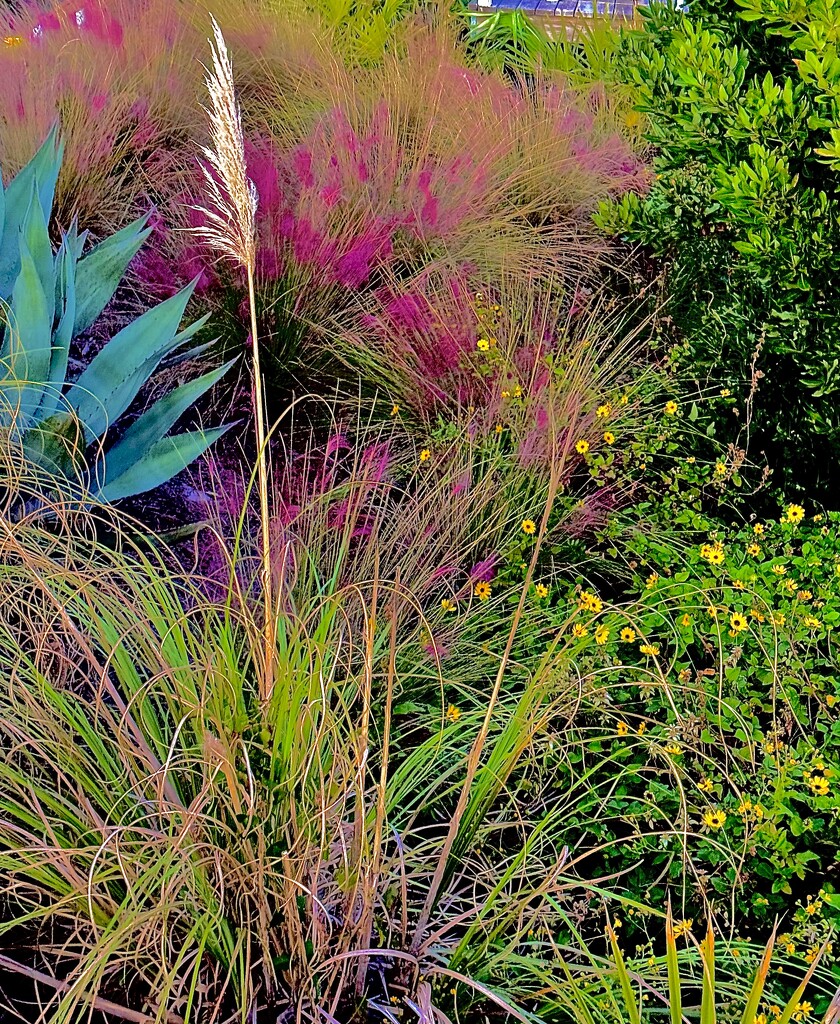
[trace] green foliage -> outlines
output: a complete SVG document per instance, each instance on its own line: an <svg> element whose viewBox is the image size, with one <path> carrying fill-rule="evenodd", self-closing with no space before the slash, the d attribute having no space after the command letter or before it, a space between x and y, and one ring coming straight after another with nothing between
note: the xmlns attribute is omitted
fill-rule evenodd
<svg viewBox="0 0 840 1024"><path fill-rule="evenodd" d="M83 253L86 237L71 226L54 254L47 227L63 151L54 131L31 161L0 194L0 210L3 214L0 244L0 298L6 305L6 328L0 353L0 423L11 430L29 456L50 472L78 479L104 500L114 500L151 489L181 471L225 431L225 427L165 436L181 414L222 377L230 363L179 387L150 407L100 459L97 452L88 465L87 454L102 445L108 430L129 407L163 361L177 353L204 323L204 319L181 331L177 330L194 287L189 287L130 322L109 341L65 392L72 339L92 325L113 295L129 263L150 234L142 218Z"/></svg>
<svg viewBox="0 0 840 1024"><path fill-rule="evenodd" d="M752 399L751 442L754 450L766 449L782 484L807 488L834 488L840 441L837 396L840 386L840 311L835 284L840 266L840 206L831 140L840 122L834 90L840 80L840 65L835 56L837 11L832 3L794 4L745 0L740 4L700 1L683 11L656 3L645 15L643 29L625 32L620 61L624 74L639 89L639 108L648 118L648 139L656 148L656 177L648 194L601 206L600 225L648 248L667 266L670 300L681 343L674 354L687 373L701 379L712 377ZM729 426L721 425L721 435L733 440Z"/></svg>

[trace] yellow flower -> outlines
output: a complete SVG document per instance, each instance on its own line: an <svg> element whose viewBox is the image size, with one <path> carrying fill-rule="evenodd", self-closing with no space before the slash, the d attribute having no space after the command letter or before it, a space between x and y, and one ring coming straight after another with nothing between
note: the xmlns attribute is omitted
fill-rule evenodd
<svg viewBox="0 0 840 1024"><path fill-rule="evenodd" d="M501 396L503 399L510 398L510 390L504 388L501 392Z"/></svg>
<svg viewBox="0 0 840 1024"><path fill-rule="evenodd" d="M456 606L455 602L448 598L443 598L441 601L441 607L443 611L448 612L452 612L456 610Z"/></svg>
<svg viewBox="0 0 840 1024"><path fill-rule="evenodd" d="M698 784L698 789L702 792L706 793L710 793L713 791L714 785L713 781L707 777L700 780Z"/></svg>
<svg viewBox="0 0 840 1024"><path fill-rule="evenodd" d="M619 399L619 404L623 406L627 405L629 401L629 397L626 393Z"/></svg>
<svg viewBox="0 0 840 1024"><path fill-rule="evenodd" d="M797 1003L793 1016L794 1020L800 1021L812 1012L813 1008L812 1004L808 1001L805 1001Z"/></svg>
<svg viewBox="0 0 840 1024"><path fill-rule="evenodd" d="M659 579L658 573L654 572L648 578L646 582L646 589L653 589L656 585Z"/></svg>
<svg viewBox="0 0 840 1024"><path fill-rule="evenodd" d="M717 607L713 605L709 605L707 608L707 612L711 618L716 619L718 615L718 611Z"/></svg>
<svg viewBox="0 0 840 1024"><path fill-rule="evenodd" d="M833 707L837 703L838 699L834 694L827 694L825 698L826 703L829 707Z"/></svg>
<svg viewBox="0 0 840 1024"><path fill-rule="evenodd" d="M802 521L805 515L805 511L802 506L795 504L790 504L787 509L785 515L785 520L790 523L797 524Z"/></svg>
<svg viewBox="0 0 840 1024"><path fill-rule="evenodd" d="M753 608L750 612L750 616L762 624L765 620L765 616L762 612L757 609Z"/></svg>
<svg viewBox="0 0 840 1024"><path fill-rule="evenodd" d="M639 650L641 654L651 656L657 656L660 651L659 645L641 644Z"/></svg>
<svg viewBox="0 0 840 1024"><path fill-rule="evenodd" d="M703 814L702 819L704 824L708 827L715 830L722 828L726 822L727 816L726 812L721 809L709 808Z"/></svg>
<svg viewBox="0 0 840 1024"><path fill-rule="evenodd" d="M715 465L715 475L720 476L725 476L727 471L726 463L719 461Z"/></svg>
<svg viewBox="0 0 840 1024"><path fill-rule="evenodd" d="M786 617L783 613L779 612L773 614L773 620L774 624L780 626L784 626L786 621Z"/></svg>
<svg viewBox="0 0 840 1024"><path fill-rule="evenodd" d="M484 352L488 351L490 346L489 342L486 338L482 338L477 341L477 346L478 350Z"/></svg>
<svg viewBox="0 0 840 1024"><path fill-rule="evenodd" d="M523 390L521 386L517 384L514 387L512 393L514 398L518 398L522 396Z"/></svg>
<svg viewBox="0 0 840 1024"><path fill-rule="evenodd" d="M586 591L581 591L579 598L579 602L581 607L594 614L599 613L603 607L603 603L597 596Z"/></svg>
<svg viewBox="0 0 840 1024"><path fill-rule="evenodd" d="M645 733L647 726L644 721L639 724L636 731L638 735L642 735Z"/></svg>
<svg viewBox="0 0 840 1024"><path fill-rule="evenodd" d="M824 777L820 776L813 776L809 782L809 785L815 796L824 796L828 795L830 789L828 780Z"/></svg>
<svg viewBox="0 0 840 1024"><path fill-rule="evenodd" d="M529 535L533 535L536 531L536 525L534 521L529 519L522 520L521 528L523 532Z"/></svg>
<svg viewBox="0 0 840 1024"><path fill-rule="evenodd" d="M446 714L446 717L449 721L454 722L458 721L461 716L461 712L459 708L453 704L449 704Z"/></svg>
<svg viewBox="0 0 840 1024"><path fill-rule="evenodd" d="M23 43L22 37L18 36L6 36L3 40L4 45L8 47L17 47Z"/></svg>
<svg viewBox="0 0 840 1024"><path fill-rule="evenodd" d="M719 541L714 544L703 544L700 549L700 557L707 561L713 565L721 565L725 559L725 550Z"/></svg>
<svg viewBox="0 0 840 1024"><path fill-rule="evenodd" d="M576 623L573 627L572 632L574 637L580 639L585 637L588 635L588 631L586 627L580 623Z"/></svg>
<svg viewBox="0 0 840 1024"><path fill-rule="evenodd" d="M680 622L683 627L687 627L691 625L691 616L686 613L681 618Z"/></svg>
<svg viewBox="0 0 840 1024"><path fill-rule="evenodd" d="M607 403L599 406L596 411L596 416L599 418L608 418L611 413L611 406Z"/></svg>
<svg viewBox="0 0 840 1024"><path fill-rule="evenodd" d="M744 798L741 802L738 807L738 813L741 815L746 815L752 808L752 801L748 798Z"/></svg>
<svg viewBox="0 0 840 1024"><path fill-rule="evenodd" d="M743 581L739 579L732 579L732 585L734 589L742 591L745 589L745 585Z"/></svg>
<svg viewBox="0 0 840 1024"><path fill-rule="evenodd" d="M811 903L810 898L805 908L805 913L810 916L816 915L819 911L819 904Z"/></svg>
<svg viewBox="0 0 840 1024"><path fill-rule="evenodd" d="M549 588L545 585L541 583L537 583L535 587L535 591L538 598L542 599L547 597L549 593Z"/></svg>
<svg viewBox="0 0 840 1024"><path fill-rule="evenodd" d="M495 433L497 434L501 434L503 430L503 428L502 424L496 424L495 427Z"/></svg>
<svg viewBox="0 0 840 1024"><path fill-rule="evenodd" d="M675 938L681 937L691 931L693 924L693 919L684 919L675 924L673 930Z"/></svg>
<svg viewBox="0 0 840 1024"><path fill-rule="evenodd" d="M682 755L682 748L676 743L672 742L665 746L664 749L665 752L673 756Z"/></svg>
<svg viewBox="0 0 840 1024"><path fill-rule="evenodd" d="M760 536L764 534L765 528L763 524L759 523L755 523L753 526L753 531L756 536Z"/></svg>
<svg viewBox="0 0 840 1024"><path fill-rule="evenodd" d="M391 412L391 416L397 416L400 410L400 406L397 404L393 404Z"/></svg>
<svg viewBox="0 0 840 1024"><path fill-rule="evenodd" d="M729 397L731 394L731 390L727 388L723 388L720 392L720 397Z"/></svg>
<svg viewBox="0 0 840 1024"><path fill-rule="evenodd" d="M578 453L584 455L588 452L590 447L589 442L584 439L581 439L576 443L575 447Z"/></svg>
<svg viewBox="0 0 840 1024"><path fill-rule="evenodd" d="M476 596L480 601L487 601L491 595L492 590L490 582L485 581L478 581L474 587L474 592Z"/></svg>
<svg viewBox="0 0 840 1024"><path fill-rule="evenodd" d="M623 721L619 721L616 726L616 730L619 736L625 736L629 733L629 728L628 724Z"/></svg>
<svg viewBox="0 0 840 1024"><path fill-rule="evenodd" d="M807 628L812 630L820 628L821 624L819 619L811 615L806 615L803 620L804 624Z"/></svg>
<svg viewBox="0 0 840 1024"><path fill-rule="evenodd" d="M606 431L603 435L603 439L606 444L610 445L615 442L615 435L610 431Z"/></svg>
<svg viewBox="0 0 840 1024"><path fill-rule="evenodd" d="M786 574L787 570L786 565L776 564L771 567L773 573L780 576Z"/></svg>
<svg viewBox="0 0 840 1024"><path fill-rule="evenodd" d="M747 546L747 552L750 556L757 557L761 555L762 551L761 546L757 543L753 542Z"/></svg>
<svg viewBox="0 0 840 1024"><path fill-rule="evenodd" d="M745 616L742 613L736 612L730 616L730 627L735 634L742 632L748 628L748 622Z"/></svg>
<svg viewBox="0 0 840 1024"><path fill-rule="evenodd" d="M426 449L421 450L419 457L421 462L428 461L431 457L431 453L430 449L426 448Z"/></svg>
<svg viewBox="0 0 840 1024"><path fill-rule="evenodd" d="M631 643L635 642L637 635L634 629L630 627L624 627L620 633L620 639L626 643Z"/></svg>
<svg viewBox="0 0 840 1024"><path fill-rule="evenodd" d="M797 599L801 601L810 601L814 595L808 590L801 590L797 592Z"/></svg>
<svg viewBox="0 0 840 1024"><path fill-rule="evenodd" d="M601 624L595 631L594 636L597 645L602 646L606 644L609 638L610 632L609 628Z"/></svg>
<svg viewBox="0 0 840 1024"><path fill-rule="evenodd" d="M664 413L669 416L677 415L676 414L678 411L678 405L675 401L671 400L665 404L664 409Z"/></svg>

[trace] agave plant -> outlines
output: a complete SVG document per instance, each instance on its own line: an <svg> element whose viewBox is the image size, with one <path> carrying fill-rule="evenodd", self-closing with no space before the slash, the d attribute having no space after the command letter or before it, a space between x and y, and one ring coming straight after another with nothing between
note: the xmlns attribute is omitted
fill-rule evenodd
<svg viewBox="0 0 840 1024"><path fill-rule="evenodd" d="M94 322L111 299L127 267L150 233L143 217L83 253L88 236L73 224L62 236L58 251L54 253L47 228L63 151L54 129L37 153L0 194L0 296L5 308L6 326L0 352L0 426L7 428L32 459L48 471L82 481L101 500L114 500L152 489L182 470L227 430L226 426L166 436L178 418L228 370L229 363L174 389L141 414L106 451L104 437L164 360L196 355L203 346L186 351L184 346L206 322L206 317L178 331L195 283L130 322L114 335L70 386L66 380L71 341Z"/></svg>

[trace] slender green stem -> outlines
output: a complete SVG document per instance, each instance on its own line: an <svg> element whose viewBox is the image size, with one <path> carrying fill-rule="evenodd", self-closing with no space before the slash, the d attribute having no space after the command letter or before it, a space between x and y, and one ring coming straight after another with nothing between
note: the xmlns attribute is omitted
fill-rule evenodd
<svg viewBox="0 0 840 1024"><path fill-rule="evenodd" d="M270 516L268 486L267 448L263 394L263 384L260 365L260 352L258 336L253 266L249 263L246 268L247 274L252 343L253 381L255 398L255 427L257 450L262 552L261 580L264 606L264 659L261 697L264 705L270 700L273 687L274 649L275 644L271 568L270 537Z"/></svg>

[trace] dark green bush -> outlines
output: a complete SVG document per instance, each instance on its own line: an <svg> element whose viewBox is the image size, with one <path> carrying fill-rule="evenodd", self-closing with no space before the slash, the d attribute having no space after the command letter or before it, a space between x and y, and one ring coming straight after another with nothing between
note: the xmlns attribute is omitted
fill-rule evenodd
<svg viewBox="0 0 840 1024"><path fill-rule="evenodd" d="M650 250L665 267L672 320L679 332L674 358L693 377L718 381L737 391L740 418L721 420L717 433L748 448L753 456L765 450L778 484L827 495L838 487L840 363L840 198L838 192L840 62L836 55L836 12L830 3L792 3L780 0L693 0L685 11L657 3L646 12L643 28L624 33L619 73L636 84L655 154L655 180L646 196L627 196L600 209L600 225Z"/></svg>

